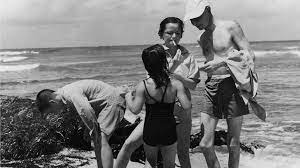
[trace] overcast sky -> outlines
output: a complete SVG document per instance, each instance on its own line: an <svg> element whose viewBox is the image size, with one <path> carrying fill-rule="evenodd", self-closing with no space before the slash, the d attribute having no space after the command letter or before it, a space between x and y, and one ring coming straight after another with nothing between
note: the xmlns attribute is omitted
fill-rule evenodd
<svg viewBox="0 0 300 168"><path fill-rule="evenodd" d="M175 16L183 19L184 9L184 0L0 0L0 48L25 48L48 47L83 46L118 45L143 44L150 44L160 42L157 33L159 24L162 19L168 16ZM300 24L299 20L300 16L300 0L212 0L213 8L213 14L220 19L233 19L238 21L242 26L247 37L250 41L273 40L300 40ZM195 42L197 35L201 33L187 21L184 35L182 42L188 43Z"/></svg>

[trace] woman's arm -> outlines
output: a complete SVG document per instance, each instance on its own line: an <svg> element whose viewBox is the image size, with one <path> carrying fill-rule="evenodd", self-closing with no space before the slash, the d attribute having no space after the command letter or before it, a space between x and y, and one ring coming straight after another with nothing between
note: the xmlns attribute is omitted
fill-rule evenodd
<svg viewBox="0 0 300 168"><path fill-rule="evenodd" d="M183 83L184 87L189 89L194 90L199 82L200 82L200 74L199 69L197 65L193 55L189 55L187 59L189 59L189 63L187 64L188 70L189 71L187 75L188 76L184 76L180 74L172 74L172 76ZM185 53L188 54L190 53ZM183 63L182 61L181 64ZM175 71L170 71L173 72Z"/></svg>
<svg viewBox="0 0 300 168"><path fill-rule="evenodd" d="M174 81L174 84L177 90L177 95L176 95L181 105L184 110L188 110L191 109L192 105L191 104L191 100L189 99L187 94L186 94L184 85L179 81Z"/></svg>
<svg viewBox="0 0 300 168"><path fill-rule="evenodd" d="M144 87L143 82L140 82L137 86L135 93L135 96L132 95L132 92L127 93L126 96L126 102L129 109L132 113L136 114L140 113L145 102Z"/></svg>

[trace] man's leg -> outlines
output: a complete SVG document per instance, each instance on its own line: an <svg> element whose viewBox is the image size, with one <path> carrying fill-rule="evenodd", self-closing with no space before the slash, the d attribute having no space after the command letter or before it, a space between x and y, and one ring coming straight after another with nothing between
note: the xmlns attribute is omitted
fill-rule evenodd
<svg viewBox="0 0 300 168"><path fill-rule="evenodd" d="M110 137L102 132L101 132L99 128L96 128L92 135L92 140L94 145L94 149L97 161L97 164L98 168L113 168L113 157L111 148L108 142L108 141Z"/></svg>
<svg viewBox="0 0 300 168"><path fill-rule="evenodd" d="M143 144L143 133L144 121L141 121L139 124L130 135L126 140L121 149L117 157L116 162L114 166L116 168L126 168L132 153L140 146Z"/></svg>
<svg viewBox="0 0 300 168"><path fill-rule="evenodd" d="M179 123L176 128L177 130L177 151L178 157L181 167L186 168L191 168L191 166L189 154L190 141L191 127L192 127L191 122L191 110L187 110L185 111L180 107L177 105L175 105L174 114L179 117L180 121L180 125Z"/></svg>
<svg viewBox="0 0 300 168"><path fill-rule="evenodd" d="M242 116L234 118L228 119L227 120L228 130L227 145L229 153L229 157L228 166L230 168L237 168L239 167L240 153L240 136L242 124L243 118L243 116Z"/></svg>
<svg viewBox="0 0 300 168"><path fill-rule="evenodd" d="M215 129L218 122L218 119L214 118L211 116L205 113L201 113L201 130L203 134L203 137L199 145L202 150L206 160L208 167L209 168L220 168L220 165L215 152L214 145L214 139Z"/></svg>
<svg viewBox="0 0 300 168"><path fill-rule="evenodd" d="M102 136L100 132L100 128L99 130L98 125L96 125L95 130L92 134L91 136L92 140L91 140L93 145L92 146L94 149L97 162L97 167L99 168L103 168L102 161Z"/></svg>
<svg viewBox="0 0 300 168"><path fill-rule="evenodd" d="M101 133L101 156L103 168L113 168L113 157L112 150L108 142L109 140L109 136L108 136L102 132Z"/></svg>

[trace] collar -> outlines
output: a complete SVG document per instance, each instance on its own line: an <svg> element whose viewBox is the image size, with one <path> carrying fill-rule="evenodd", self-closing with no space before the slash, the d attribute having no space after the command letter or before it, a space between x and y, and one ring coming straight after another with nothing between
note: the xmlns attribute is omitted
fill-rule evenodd
<svg viewBox="0 0 300 168"><path fill-rule="evenodd" d="M165 50L169 50L169 49L166 45L162 44L162 46L164 49Z"/></svg>
<svg viewBox="0 0 300 168"><path fill-rule="evenodd" d="M66 106L67 102L63 96L62 97L63 93L62 94L63 90L61 89L59 89L55 92L58 97L59 95L59 97L64 104L65 104Z"/></svg>

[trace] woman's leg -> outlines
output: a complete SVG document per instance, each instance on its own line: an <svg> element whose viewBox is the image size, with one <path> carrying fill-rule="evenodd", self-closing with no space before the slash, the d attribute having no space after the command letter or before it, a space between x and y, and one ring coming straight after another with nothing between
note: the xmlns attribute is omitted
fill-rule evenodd
<svg viewBox="0 0 300 168"><path fill-rule="evenodd" d="M160 147L163 158L163 164L164 168L174 168L175 166L175 159L177 148L177 143L175 143L173 144L168 146Z"/></svg>
<svg viewBox="0 0 300 168"><path fill-rule="evenodd" d="M146 158L148 162L150 165L150 167L155 168L157 167L157 160L158 152L159 148L157 147L150 146L144 143L144 148L146 156Z"/></svg>
<svg viewBox="0 0 300 168"><path fill-rule="evenodd" d="M126 168L127 165L130 159L132 153L139 147L143 144L143 133L144 121L141 121L139 124L130 135L126 140L121 149L117 157L116 162L114 166L114 168Z"/></svg>
<svg viewBox="0 0 300 168"><path fill-rule="evenodd" d="M181 166L185 168L191 168L191 166L189 154L190 141L191 127L192 127L191 122L191 110L187 110L185 111L180 107L176 104L175 106L174 113L180 120L180 124L178 124L176 128L177 130L177 137L178 139L177 144L177 148L178 158Z"/></svg>

